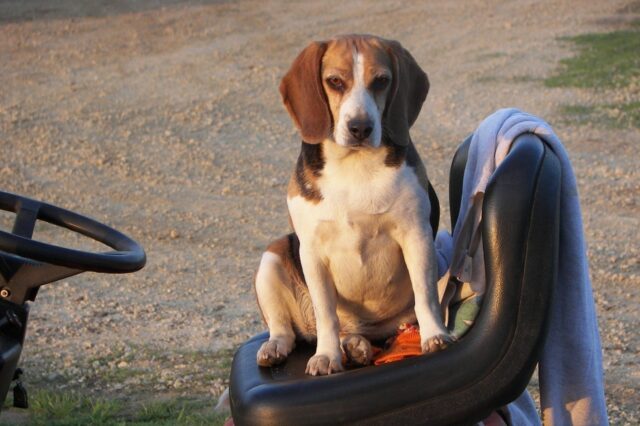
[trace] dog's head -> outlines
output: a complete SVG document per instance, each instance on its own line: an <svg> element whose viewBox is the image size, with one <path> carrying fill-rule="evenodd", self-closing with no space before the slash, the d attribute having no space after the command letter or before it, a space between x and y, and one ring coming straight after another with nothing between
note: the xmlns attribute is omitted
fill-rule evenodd
<svg viewBox="0 0 640 426"><path fill-rule="evenodd" d="M409 129L415 121L428 92L429 84L427 76L409 53L397 42L366 35L347 35L325 42L313 42L300 53L281 82L280 89L284 104L306 143L315 144L329 139L342 146L356 149L362 147L379 147L384 139L399 145L409 144Z"/></svg>

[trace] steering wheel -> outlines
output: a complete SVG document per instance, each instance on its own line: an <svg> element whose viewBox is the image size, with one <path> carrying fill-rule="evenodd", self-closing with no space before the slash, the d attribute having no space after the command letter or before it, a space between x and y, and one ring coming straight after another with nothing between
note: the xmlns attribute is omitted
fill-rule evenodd
<svg viewBox="0 0 640 426"><path fill-rule="evenodd" d="M125 273L137 271L145 265L146 259L145 253L141 246L130 238L116 230L94 220L62 208L10 193L0 191L0 209L16 213L16 219L11 233L0 230L0 285L4 280L4 285L0 291L0 297L19 304L28 296L28 289L85 271L108 273ZM37 220L42 220L84 235L111 247L116 251L98 253L66 248L37 241L31 239Z"/></svg>

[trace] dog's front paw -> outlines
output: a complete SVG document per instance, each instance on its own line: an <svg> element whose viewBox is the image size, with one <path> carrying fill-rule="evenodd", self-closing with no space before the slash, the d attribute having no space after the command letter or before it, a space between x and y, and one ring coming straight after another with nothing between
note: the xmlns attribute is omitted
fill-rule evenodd
<svg viewBox="0 0 640 426"><path fill-rule="evenodd" d="M281 363L285 360L292 349L289 345L279 340L270 340L264 343L263 343L257 353L257 364L262 367L270 367Z"/></svg>
<svg viewBox="0 0 640 426"><path fill-rule="evenodd" d="M309 359L305 372L307 374L315 376L320 375L326 375L342 371L344 370L340 354L337 356L330 356L323 354L317 354Z"/></svg>
<svg viewBox="0 0 640 426"><path fill-rule="evenodd" d="M349 362L357 366L365 366L371 364L373 350L370 342L362 336L354 334L350 334L342 339L341 344Z"/></svg>
<svg viewBox="0 0 640 426"><path fill-rule="evenodd" d="M455 337L447 333L443 333L441 334L437 334L433 336L423 340L421 343L422 349L422 353L433 353L442 350L446 348L457 340Z"/></svg>

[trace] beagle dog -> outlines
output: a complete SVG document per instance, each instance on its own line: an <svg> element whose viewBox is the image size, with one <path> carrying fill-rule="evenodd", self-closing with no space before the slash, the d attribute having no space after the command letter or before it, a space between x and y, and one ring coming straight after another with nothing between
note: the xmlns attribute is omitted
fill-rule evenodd
<svg viewBox="0 0 640 426"><path fill-rule="evenodd" d="M259 307L271 335L256 354L259 366L270 366L283 362L294 347L296 338L317 342L316 354L308 361L306 372L312 375L326 375L343 370L343 353L350 364L367 365L372 359L371 340L392 336L401 323L418 321L420 329L423 353L441 350L454 340L444 326L437 294L437 268L433 238L438 222L439 206L431 207L431 199L437 202L422 163L410 138L409 129L416 120L429 88L428 78L413 58L398 42L367 35L347 35L324 42L313 42L300 53L281 82L280 89L283 101L303 140L295 169L288 185L287 204L294 232L272 243L263 255L256 275L255 286Z"/></svg>

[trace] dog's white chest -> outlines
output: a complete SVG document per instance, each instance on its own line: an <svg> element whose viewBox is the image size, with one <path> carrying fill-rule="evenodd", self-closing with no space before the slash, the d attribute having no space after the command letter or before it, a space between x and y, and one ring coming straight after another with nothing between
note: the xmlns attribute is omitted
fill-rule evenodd
<svg viewBox="0 0 640 426"><path fill-rule="evenodd" d="M328 161L318 182L319 187L324 199L320 204L325 204L321 208L326 207L327 219L332 220L341 220L352 223L357 220L365 226L363 222L368 219L362 215L377 215L389 213L393 205L401 194L398 192L407 186L407 179L402 170L383 166L382 159L375 158L364 160L356 158L339 161Z"/></svg>
<svg viewBox="0 0 640 426"><path fill-rule="evenodd" d="M406 213L423 207L428 200L413 173L405 166L398 169L385 167L375 170L368 169L333 170L329 167L319 182L324 199L316 204L298 196L287 200L293 224L302 244L307 246L317 255L328 270L339 297L339 304L356 317L363 319L379 320L396 315L413 301L413 294L402 251L395 235L398 226L406 227L406 222L416 216ZM426 222L410 226L429 226Z"/></svg>
<svg viewBox="0 0 640 426"><path fill-rule="evenodd" d="M381 303L388 303L388 298L397 299L399 295L407 292L399 287L408 279L400 246L393 237L392 233L394 225L385 215L371 215L353 214L334 221L321 221L316 228L314 246L322 255L340 297L346 301L360 303L369 310L378 311Z"/></svg>

